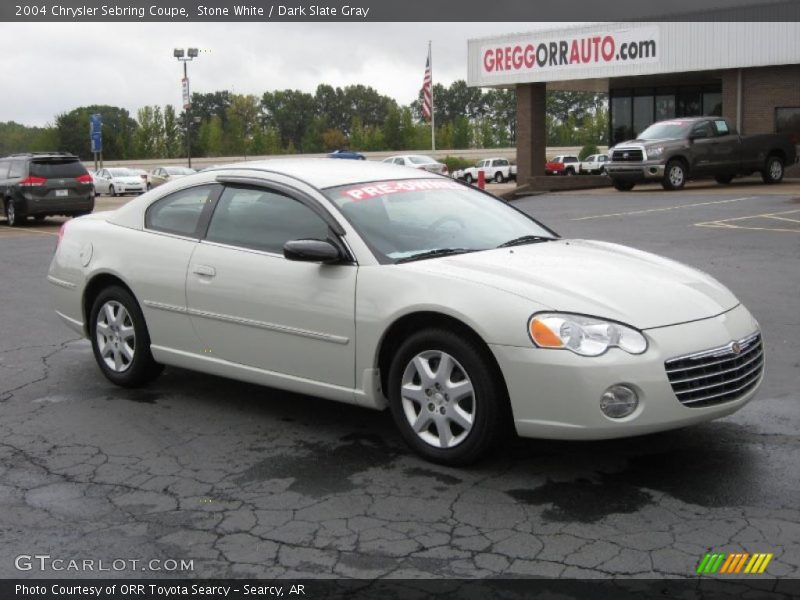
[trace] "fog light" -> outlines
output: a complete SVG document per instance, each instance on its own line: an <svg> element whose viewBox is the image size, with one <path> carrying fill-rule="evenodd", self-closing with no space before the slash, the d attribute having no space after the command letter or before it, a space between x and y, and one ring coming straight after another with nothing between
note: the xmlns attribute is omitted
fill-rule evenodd
<svg viewBox="0 0 800 600"><path fill-rule="evenodd" d="M616 384L608 388L603 394L600 400L600 407L603 413L608 417L617 419L626 417L635 411L639 402L638 396L635 391L626 385Z"/></svg>

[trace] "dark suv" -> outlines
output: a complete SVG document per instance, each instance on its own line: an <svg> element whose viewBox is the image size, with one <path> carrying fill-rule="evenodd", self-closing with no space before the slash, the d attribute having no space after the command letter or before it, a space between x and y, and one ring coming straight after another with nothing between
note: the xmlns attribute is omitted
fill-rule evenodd
<svg viewBox="0 0 800 600"><path fill-rule="evenodd" d="M68 153L56 152L14 154L0 159L0 195L2 199L4 212L9 226L19 226L30 216L39 221L50 215L78 216L92 212L94 205L94 186L92 178L77 156Z"/></svg>

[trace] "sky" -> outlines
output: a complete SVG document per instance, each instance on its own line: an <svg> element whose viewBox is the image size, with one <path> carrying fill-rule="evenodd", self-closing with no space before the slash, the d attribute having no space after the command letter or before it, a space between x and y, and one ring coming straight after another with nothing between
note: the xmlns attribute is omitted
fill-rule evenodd
<svg viewBox="0 0 800 600"><path fill-rule="evenodd" d="M467 79L467 39L498 34L556 28L558 23L115 23L1 23L0 28L0 56L15 58L3 61L4 92L0 96L0 120L40 126L53 123L56 115L80 106L103 104L127 108L134 117L138 108L152 104L181 106L182 67L172 54L175 47L198 47L202 54L188 65L192 92L230 91L260 96L266 90L293 88L313 93L319 83L341 86L358 83L370 86L406 105L416 99L422 84L428 40L433 42L434 82L448 85L456 79Z"/></svg>

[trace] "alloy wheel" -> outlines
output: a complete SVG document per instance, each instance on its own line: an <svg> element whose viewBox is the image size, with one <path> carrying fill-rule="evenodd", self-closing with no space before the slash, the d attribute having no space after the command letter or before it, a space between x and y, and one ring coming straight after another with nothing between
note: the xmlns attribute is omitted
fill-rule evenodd
<svg viewBox="0 0 800 600"><path fill-rule="evenodd" d="M133 322L127 310L120 302L109 300L100 309L97 314L95 331L97 343L102 359L109 369L118 373L122 373L130 367L135 355L135 332Z"/></svg>
<svg viewBox="0 0 800 600"><path fill-rule="evenodd" d="M428 445L445 449L455 447L466 439L473 427L476 414L476 404L473 384L463 367L453 356L438 350L420 352L406 366L401 382L401 398L403 411L408 422L417 436Z"/></svg>

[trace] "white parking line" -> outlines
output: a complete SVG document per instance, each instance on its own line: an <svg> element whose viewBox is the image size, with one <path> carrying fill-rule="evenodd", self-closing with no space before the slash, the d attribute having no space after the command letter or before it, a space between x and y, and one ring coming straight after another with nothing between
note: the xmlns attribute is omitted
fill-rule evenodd
<svg viewBox="0 0 800 600"><path fill-rule="evenodd" d="M639 210L582 217L570 219L572 221L579 221L615 217L625 216L668 211L679 209L721 204L733 203L756 198L757 197L743 197L739 198L690 204Z"/></svg>

